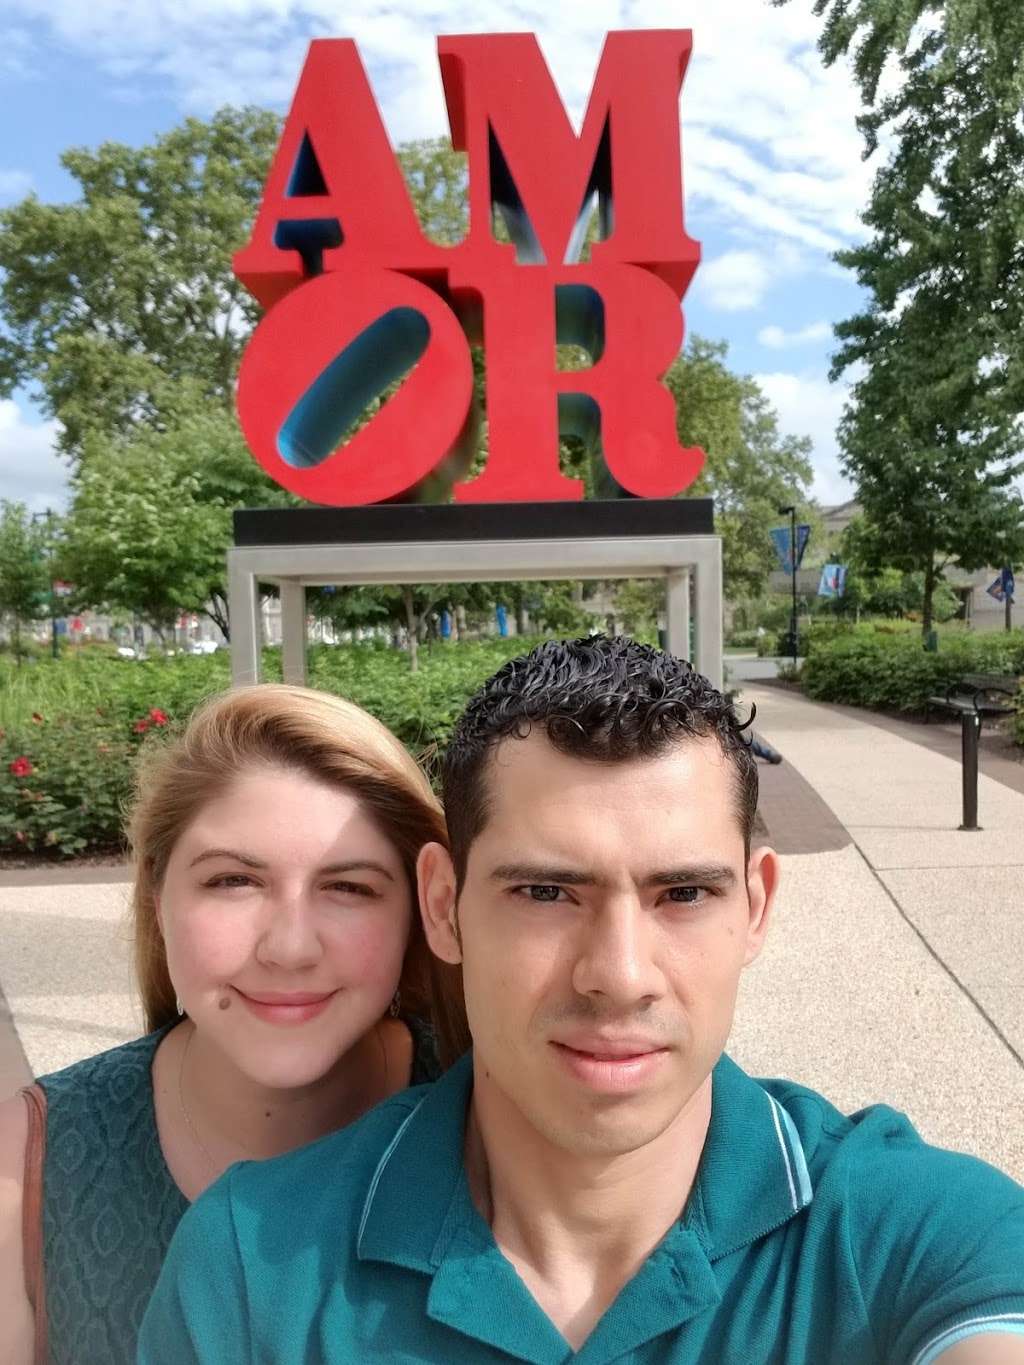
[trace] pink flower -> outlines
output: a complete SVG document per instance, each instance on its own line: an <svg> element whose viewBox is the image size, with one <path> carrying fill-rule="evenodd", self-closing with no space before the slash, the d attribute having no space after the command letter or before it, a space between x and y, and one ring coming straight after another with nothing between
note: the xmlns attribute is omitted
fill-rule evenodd
<svg viewBox="0 0 1024 1365"><path fill-rule="evenodd" d="M169 724L169 718L165 712L158 708L152 708L149 712L149 718L155 726L160 727Z"/></svg>
<svg viewBox="0 0 1024 1365"><path fill-rule="evenodd" d="M144 733L148 730L150 723L148 719L141 719L132 726L134 733L140 734Z"/></svg>
<svg viewBox="0 0 1024 1365"><path fill-rule="evenodd" d="M24 777L29 775L34 771L33 766L30 761L26 756L19 756L10 763L9 770L15 777Z"/></svg>

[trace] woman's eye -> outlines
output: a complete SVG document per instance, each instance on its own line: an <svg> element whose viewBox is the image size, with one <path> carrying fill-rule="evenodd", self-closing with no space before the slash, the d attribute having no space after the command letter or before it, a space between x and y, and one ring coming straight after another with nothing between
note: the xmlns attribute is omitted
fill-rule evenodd
<svg viewBox="0 0 1024 1365"><path fill-rule="evenodd" d="M233 874L224 874L213 878L205 884L209 887L229 889L235 887L249 886L253 884L253 879L245 874L235 873Z"/></svg>
<svg viewBox="0 0 1024 1365"><path fill-rule="evenodd" d="M353 895L365 897L376 897L379 893L372 887L365 884L344 881L342 882L332 882L326 886L326 890L346 895Z"/></svg>

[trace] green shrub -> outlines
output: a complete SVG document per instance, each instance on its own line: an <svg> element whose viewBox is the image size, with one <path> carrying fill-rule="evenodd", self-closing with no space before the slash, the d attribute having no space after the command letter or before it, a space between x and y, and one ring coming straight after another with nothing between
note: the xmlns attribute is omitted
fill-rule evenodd
<svg viewBox="0 0 1024 1365"><path fill-rule="evenodd" d="M122 810L131 793L135 763L144 760L148 745L178 732L199 700L230 685L230 663L226 652L208 656L183 656L144 661L103 658L42 661L0 674L0 853L49 853L64 857L121 847ZM529 649L536 641L520 637L476 642L436 643L420 648L420 671L410 674L408 655L375 642L345 647L315 646L308 653L309 685L350 698L378 716L417 756L447 741L455 721L474 689L506 660ZM267 681L281 680L280 649L267 649L263 656L263 675Z"/></svg>
<svg viewBox="0 0 1024 1365"><path fill-rule="evenodd" d="M760 636L756 628L752 629L735 630L728 636L725 643L728 647L741 648L756 648L764 637Z"/></svg>
<svg viewBox="0 0 1024 1365"><path fill-rule="evenodd" d="M978 635L961 631L942 632L938 652L924 651L919 635L870 633L857 630L815 647L804 664L801 677L804 689L812 699L907 712L924 712L929 696L941 694L963 674L972 672L1024 674L1024 631Z"/></svg>

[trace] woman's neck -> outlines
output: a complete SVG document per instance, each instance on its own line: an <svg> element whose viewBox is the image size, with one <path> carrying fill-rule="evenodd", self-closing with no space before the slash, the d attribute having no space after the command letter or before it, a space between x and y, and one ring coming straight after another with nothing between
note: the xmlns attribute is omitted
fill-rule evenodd
<svg viewBox="0 0 1024 1365"><path fill-rule="evenodd" d="M288 1089L264 1086L245 1074L189 1020L172 1030L161 1044L154 1067L158 1126L170 1170L188 1198L193 1198L235 1161L268 1158L302 1146L354 1121L375 1104L410 1083L408 1031L398 1020L385 1020L371 1028L326 1074L309 1084Z"/></svg>

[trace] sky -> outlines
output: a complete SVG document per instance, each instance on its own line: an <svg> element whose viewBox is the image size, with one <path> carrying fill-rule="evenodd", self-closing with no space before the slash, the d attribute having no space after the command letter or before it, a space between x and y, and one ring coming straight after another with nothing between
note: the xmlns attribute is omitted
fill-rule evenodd
<svg viewBox="0 0 1024 1365"><path fill-rule="evenodd" d="M47 202L73 199L76 185L58 164L64 149L110 141L142 144L191 115L206 117L223 104L255 104L286 111L310 40L324 35L356 38L392 142L448 133L435 47L438 34L524 30L536 33L566 107L579 127L606 31L638 28L692 28L693 52L680 103L687 232L702 243L702 263L683 303L687 331L728 342L730 367L754 375L776 409L784 431L812 437L815 495L827 506L852 496L839 470L835 431L846 389L827 380L833 325L861 307L855 281L832 261L832 253L864 236L859 218L875 166L862 160L856 88L844 64L825 70L815 46L821 22L811 15L812 0L792 0L780 9L763 0L507 0L345 0L4 0L0 7L0 207L33 192ZM65 505L66 468L54 452L54 429L25 392L0 402L0 495L26 501L35 509Z"/></svg>

